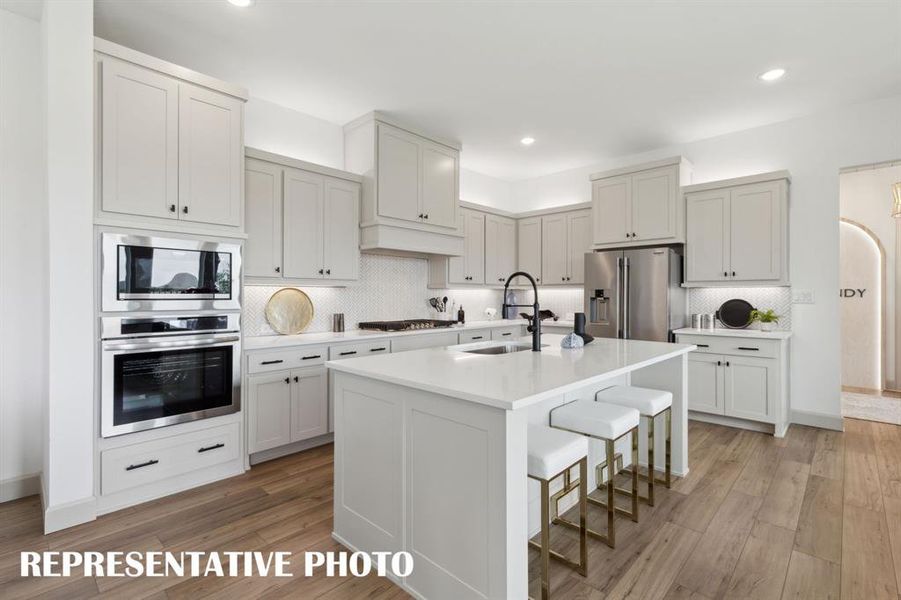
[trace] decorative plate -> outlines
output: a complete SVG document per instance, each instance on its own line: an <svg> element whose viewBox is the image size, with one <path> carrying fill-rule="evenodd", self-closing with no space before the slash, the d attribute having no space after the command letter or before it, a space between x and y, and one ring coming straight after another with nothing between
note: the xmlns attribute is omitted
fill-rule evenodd
<svg viewBox="0 0 901 600"><path fill-rule="evenodd" d="M313 305L309 297L301 290L294 288L284 288L274 293L268 301L265 312L266 318L272 329L278 333L287 335L300 333L306 329L312 320L314 313Z"/></svg>
<svg viewBox="0 0 901 600"><path fill-rule="evenodd" d="M750 303L742 299L730 299L722 304L716 314L716 316L725 327L735 329L746 328L751 322L751 313L754 309Z"/></svg>

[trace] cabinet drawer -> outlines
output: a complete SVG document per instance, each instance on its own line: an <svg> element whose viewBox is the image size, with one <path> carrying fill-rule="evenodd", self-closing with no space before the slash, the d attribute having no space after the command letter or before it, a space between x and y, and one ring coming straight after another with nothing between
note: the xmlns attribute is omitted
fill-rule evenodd
<svg viewBox="0 0 901 600"><path fill-rule="evenodd" d="M103 494L108 494L158 481L192 471L237 459L239 455L239 423L231 424L107 450L101 452L101 489Z"/></svg>
<svg viewBox="0 0 901 600"><path fill-rule="evenodd" d="M698 346L697 352L739 356L755 356L765 358L774 358L778 356L780 342L776 340L735 337L722 337L702 335L678 334L677 339L678 343L693 344Z"/></svg>
<svg viewBox="0 0 901 600"><path fill-rule="evenodd" d="M458 344L458 333L450 330L449 332L433 333L417 335L401 336L392 340L391 347L393 353L436 347L450 346Z"/></svg>
<svg viewBox="0 0 901 600"><path fill-rule="evenodd" d="M477 330L475 331L467 331L459 333L459 343L461 344L473 342L492 340L492 332L489 330Z"/></svg>
<svg viewBox="0 0 901 600"><path fill-rule="evenodd" d="M390 340L386 339L363 343L346 344L329 347L329 360L337 360L379 354L390 353L391 349Z"/></svg>
<svg viewBox="0 0 901 600"><path fill-rule="evenodd" d="M322 364L326 361L328 353L326 346L309 346L263 352L251 354L248 358L248 374L269 372L300 367L314 366Z"/></svg>
<svg viewBox="0 0 901 600"><path fill-rule="evenodd" d="M524 328L521 326L513 326L508 328L497 328L491 330L491 339L494 340L507 340L505 341L513 340L523 335Z"/></svg>

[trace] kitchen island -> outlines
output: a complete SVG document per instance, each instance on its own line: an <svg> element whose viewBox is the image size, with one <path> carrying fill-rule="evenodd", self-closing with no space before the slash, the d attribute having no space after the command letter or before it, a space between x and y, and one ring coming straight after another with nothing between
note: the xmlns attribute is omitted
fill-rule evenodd
<svg viewBox="0 0 901 600"><path fill-rule="evenodd" d="M500 354L482 354L470 352L504 343L486 342L330 362L335 436L335 496L333 537L350 549L366 551L411 552L415 565L412 573L396 582L418 598L527 598L527 539L538 529L537 494L527 480L527 424L546 423L552 408L579 398L593 398L596 391L617 384L632 384L672 391L672 468L675 475L687 474L687 355L695 346L616 339L598 339L578 351L560 349L561 335L542 335L542 352L523 351ZM599 445L592 443L591 465L600 461ZM589 469L589 485L594 484L593 469Z"/></svg>

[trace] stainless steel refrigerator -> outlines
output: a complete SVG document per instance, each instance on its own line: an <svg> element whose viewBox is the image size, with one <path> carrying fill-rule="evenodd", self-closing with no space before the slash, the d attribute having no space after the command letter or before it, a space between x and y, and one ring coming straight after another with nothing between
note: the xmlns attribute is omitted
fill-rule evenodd
<svg viewBox="0 0 901 600"><path fill-rule="evenodd" d="M687 318L687 295L682 283L682 250L680 246L664 246L587 253L585 259L585 312L587 320L586 331L593 336L658 341L673 341L672 331L685 326Z"/></svg>

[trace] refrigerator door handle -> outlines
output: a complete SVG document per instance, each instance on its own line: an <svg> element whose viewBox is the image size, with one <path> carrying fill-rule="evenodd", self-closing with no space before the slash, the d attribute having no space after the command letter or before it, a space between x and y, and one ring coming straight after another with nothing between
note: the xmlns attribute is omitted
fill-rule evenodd
<svg viewBox="0 0 901 600"><path fill-rule="evenodd" d="M630 291L629 287L630 283L630 261L629 257L623 257L622 280L621 284L623 300L622 305L623 322L622 320L623 336L624 339L630 339Z"/></svg>

